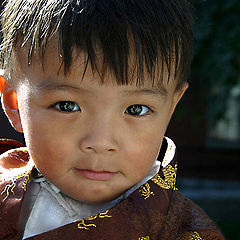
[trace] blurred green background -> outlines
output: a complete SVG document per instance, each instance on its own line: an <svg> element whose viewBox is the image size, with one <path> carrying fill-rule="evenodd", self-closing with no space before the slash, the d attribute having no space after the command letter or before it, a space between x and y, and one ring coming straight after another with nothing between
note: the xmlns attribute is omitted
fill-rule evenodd
<svg viewBox="0 0 240 240"><path fill-rule="evenodd" d="M240 126L240 0L192 0L194 19L195 23L194 30L194 54L189 92L177 110L177 113L169 129L169 135L175 138L177 132L177 144L180 148L178 156L179 160L179 189L196 202L216 221L223 231L227 239L240 240ZM170 130L171 126L174 130Z"/></svg>
<svg viewBox="0 0 240 240"><path fill-rule="evenodd" d="M227 101L233 89L237 87L240 88L240 9L240 0L230 0L226 1L220 0L191 0L194 8L195 24L194 30L195 40L195 48L192 69L192 73L196 78L201 78L205 87L209 91L208 99L208 103L211 103L211 108L214 112L214 116L215 120L224 117Z"/></svg>

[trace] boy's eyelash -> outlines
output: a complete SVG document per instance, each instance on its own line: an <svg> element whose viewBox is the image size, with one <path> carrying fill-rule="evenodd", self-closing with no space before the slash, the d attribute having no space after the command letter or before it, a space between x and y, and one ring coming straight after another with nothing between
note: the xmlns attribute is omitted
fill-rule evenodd
<svg viewBox="0 0 240 240"><path fill-rule="evenodd" d="M151 107L141 104L134 104L129 106L128 106L126 110L125 109L125 113L131 115L129 116L138 117L143 117L149 115L150 113L154 113L154 112Z"/></svg>
<svg viewBox="0 0 240 240"><path fill-rule="evenodd" d="M127 107L124 113L128 114L129 116L136 117L142 117L152 114L150 113L154 113L154 110L150 107L146 105L140 104L132 104ZM52 109L53 109L63 113L73 113L81 110L77 103L76 103L72 101L59 101L52 104L47 108Z"/></svg>
<svg viewBox="0 0 240 240"><path fill-rule="evenodd" d="M55 109L61 112L68 113L70 113L75 112L80 110L80 107L75 102L71 101L60 101L56 102L52 104L47 108L51 109ZM77 105L77 109L76 107Z"/></svg>

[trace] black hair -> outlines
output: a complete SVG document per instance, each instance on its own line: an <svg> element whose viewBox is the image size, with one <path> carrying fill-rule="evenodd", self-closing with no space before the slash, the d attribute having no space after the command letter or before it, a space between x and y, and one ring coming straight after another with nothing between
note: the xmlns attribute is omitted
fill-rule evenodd
<svg viewBox="0 0 240 240"><path fill-rule="evenodd" d="M104 73L109 68L114 74L118 84L127 84L132 80L129 76L129 58L133 55L135 62L135 72L137 75L138 84L144 82L143 74L146 70L154 83L156 77L162 80L162 72L165 65L169 75L180 76L178 80L178 87L187 79L191 63L192 53L192 21L189 3L184 0L33 0L6 0L4 4L5 8L2 15L3 41L1 45L1 56L3 68L9 71L14 68L14 64L12 63L13 53L16 46L23 46L29 42L28 57L30 65L32 56L38 52L43 59L45 49L50 39L53 35L58 34L60 47L60 53L62 56L65 74L69 73L73 60L73 51L84 53L93 70L98 72L104 83ZM98 58L99 50L102 56L101 65L99 67Z"/></svg>

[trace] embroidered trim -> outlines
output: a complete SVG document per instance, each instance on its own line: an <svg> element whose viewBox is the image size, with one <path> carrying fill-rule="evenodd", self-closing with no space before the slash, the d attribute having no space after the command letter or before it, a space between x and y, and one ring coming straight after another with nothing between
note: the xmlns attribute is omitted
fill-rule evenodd
<svg viewBox="0 0 240 240"><path fill-rule="evenodd" d="M5 198L2 200L4 201L9 197L11 192L12 192L13 195L15 195L14 190L17 184L17 181L21 178L26 177L23 182L21 188L25 191L26 191L26 187L30 177L31 171L26 171L18 175L11 179L11 183L7 184L4 189L1 193L1 195L6 194Z"/></svg>
<svg viewBox="0 0 240 240"><path fill-rule="evenodd" d="M31 172L32 171L25 172L28 174L26 174L26 178L24 179L22 187L25 192L26 192L26 188L30 178Z"/></svg>
<svg viewBox="0 0 240 240"><path fill-rule="evenodd" d="M85 223L85 221L91 221L98 218L110 218L113 216L107 215L109 211L108 209L107 211L98 214L84 219L79 220L79 222L77 226L80 230L81 229L89 230L90 227L97 227L97 225L93 223L88 223L90 224Z"/></svg>
<svg viewBox="0 0 240 240"><path fill-rule="evenodd" d="M110 211L108 210L104 212L99 214L99 218L111 218L112 216L106 214Z"/></svg>
<svg viewBox="0 0 240 240"><path fill-rule="evenodd" d="M175 188L176 179L177 165L176 163L174 167L170 165L162 169L163 175L164 175L164 179L159 176L159 174L156 174L151 180L156 184L161 187L165 189L170 189L177 190L176 186Z"/></svg>
<svg viewBox="0 0 240 240"><path fill-rule="evenodd" d="M144 237L141 237L137 239L139 240L150 240L150 237L148 236Z"/></svg>
<svg viewBox="0 0 240 240"><path fill-rule="evenodd" d="M180 235L176 240L202 240L202 239L199 234L195 231L193 232L186 232Z"/></svg>
<svg viewBox="0 0 240 240"><path fill-rule="evenodd" d="M85 224L85 220L83 219L81 220L80 220L79 224L76 226L80 229L90 230L89 229L89 227L98 227L94 224Z"/></svg>
<svg viewBox="0 0 240 240"><path fill-rule="evenodd" d="M140 194L144 197L144 201L145 200L151 196L149 195L154 195L153 191L152 193L150 187L150 186L147 182L146 184L140 187L142 188L138 191L142 193Z"/></svg>

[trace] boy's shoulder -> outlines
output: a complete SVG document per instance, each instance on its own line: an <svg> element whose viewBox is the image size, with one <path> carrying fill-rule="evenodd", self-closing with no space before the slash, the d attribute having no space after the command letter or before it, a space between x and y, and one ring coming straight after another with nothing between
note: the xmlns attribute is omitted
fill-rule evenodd
<svg viewBox="0 0 240 240"><path fill-rule="evenodd" d="M184 240L189 239L204 240L210 239L223 240L225 239L220 229L217 225L206 213L203 209L191 200L186 197L179 191L174 191L172 195L171 202L169 206L165 227L170 225L172 227L171 232L178 232L179 234L176 240Z"/></svg>
<svg viewBox="0 0 240 240"><path fill-rule="evenodd" d="M0 140L0 154L2 154L7 151L10 150L22 147L24 147L24 144L21 143L17 141L12 139L7 139L3 138L1 139Z"/></svg>
<svg viewBox="0 0 240 240"><path fill-rule="evenodd" d="M9 176L16 175L18 171L19 172L26 171L30 164L29 157L29 155L27 149L23 144L11 139L0 139L0 173L1 179L6 177L7 175Z"/></svg>
<svg viewBox="0 0 240 240"><path fill-rule="evenodd" d="M29 153L28 152L26 147L23 147L23 144L11 139L0 139L0 198L1 200L4 195L5 192L8 196L9 191L13 192L13 189L10 187L17 188L16 183L19 182L23 182L21 181L26 179L24 178L29 178L29 176L34 165L32 161L30 161Z"/></svg>
<svg viewBox="0 0 240 240"><path fill-rule="evenodd" d="M19 231L19 225L17 219L19 219L23 197L25 192L30 173L33 165L29 159L29 155L27 149L20 143L14 140L4 139L0 139L0 204L0 216L1 220L0 239L13 239L12 236L17 236L14 239L20 238Z"/></svg>

